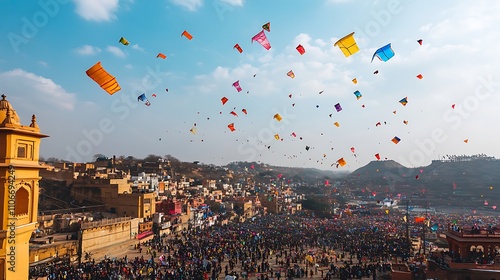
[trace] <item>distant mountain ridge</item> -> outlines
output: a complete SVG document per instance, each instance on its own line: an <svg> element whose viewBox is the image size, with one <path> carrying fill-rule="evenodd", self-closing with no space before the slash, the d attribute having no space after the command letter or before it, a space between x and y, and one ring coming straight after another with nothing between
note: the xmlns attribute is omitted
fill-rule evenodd
<svg viewBox="0 0 500 280"><path fill-rule="evenodd" d="M383 185L402 185L420 187L425 188L431 192L442 193L452 193L462 192L470 194L486 193L500 198L500 160L490 157L465 157L454 160L434 160L430 165L416 168L408 168L392 160L378 161L373 161L362 167L357 169L348 175L349 180L355 180L358 184Z"/></svg>

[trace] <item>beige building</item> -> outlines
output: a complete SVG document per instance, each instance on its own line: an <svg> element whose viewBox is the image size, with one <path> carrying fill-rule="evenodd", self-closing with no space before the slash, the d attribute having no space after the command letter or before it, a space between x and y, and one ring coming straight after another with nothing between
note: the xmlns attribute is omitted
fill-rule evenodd
<svg viewBox="0 0 500 280"><path fill-rule="evenodd" d="M130 184L127 178L114 179L82 177L79 177L74 183L71 193L75 200L80 203L84 202L103 205L103 209L108 212L114 213L120 216L129 216L135 218L150 218L155 212L155 194L146 192L133 192Z"/></svg>

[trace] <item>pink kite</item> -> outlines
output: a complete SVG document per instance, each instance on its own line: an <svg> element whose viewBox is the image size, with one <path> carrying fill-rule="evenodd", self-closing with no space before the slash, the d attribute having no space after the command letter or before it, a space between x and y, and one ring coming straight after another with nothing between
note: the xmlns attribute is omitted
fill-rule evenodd
<svg viewBox="0 0 500 280"><path fill-rule="evenodd" d="M240 91L241 93L242 89L239 84L239 80L237 81L232 84L233 86L233 88L234 86L239 93Z"/></svg>
<svg viewBox="0 0 500 280"><path fill-rule="evenodd" d="M263 30L257 34L253 37L252 38L252 42L255 41L259 42L266 50L268 50L272 47L271 46L264 32L264 30Z"/></svg>

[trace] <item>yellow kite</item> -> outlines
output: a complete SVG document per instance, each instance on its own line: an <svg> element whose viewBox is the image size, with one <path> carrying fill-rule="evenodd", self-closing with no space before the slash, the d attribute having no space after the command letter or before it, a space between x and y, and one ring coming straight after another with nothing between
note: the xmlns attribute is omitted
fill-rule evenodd
<svg viewBox="0 0 500 280"><path fill-rule="evenodd" d="M359 51L359 49L355 40L353 36L355 32L353 32L338 40L334 45L334 46L338 46L345 56L348 57L353 54L354 54Z"/></svg>
<svg viewBox="0 0 500 280"><path fill-rule="evenodd" d="M114 76L110 75L101 65L101 62L98 62L86 71L86 74L98 84L103 89L109 94L111 95L117 92L121 89Z"/></svg>
<svg viewBox="0 0 500 280"><path fill-rule="evenodd" d="M282 119L281 115L277 113L278 114L275 114L273 118L277 120L277 121L281 121Z"/></svg>

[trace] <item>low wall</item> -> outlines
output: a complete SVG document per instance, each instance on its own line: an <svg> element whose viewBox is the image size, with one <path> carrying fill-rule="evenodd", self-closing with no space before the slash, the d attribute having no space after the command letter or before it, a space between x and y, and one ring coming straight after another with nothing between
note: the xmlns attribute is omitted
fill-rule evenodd
<svg viewBox="0 0 500 280"><path fill-rule="evenodd" d="M72 241L66 241L55 244L36 246L38 245L30 245L29 256L29 262L31 263L45 260L56 256L61 257L67 255L71 257L75 257L77 253L78 241L74 240Z"/></svg>
<svg viewBox="0 0 500 280"><path fill-rule="evenodd" d="M100 225L93 227L88 227L82 231L82 252L96 250L105 247L121 243L128 240L133 239L131 228L131 220L120 222L104 225Z"/></svg>

